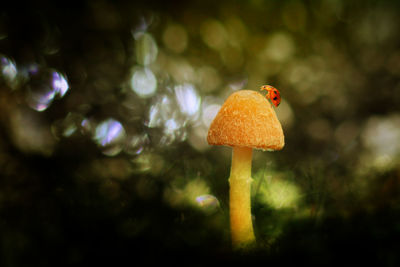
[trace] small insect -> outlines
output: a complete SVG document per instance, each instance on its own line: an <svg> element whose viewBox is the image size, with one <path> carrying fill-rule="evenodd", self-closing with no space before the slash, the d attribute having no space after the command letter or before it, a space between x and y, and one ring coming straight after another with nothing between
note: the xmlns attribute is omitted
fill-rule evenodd
<svg viewBox="0 0 400 267"><path fill-rule="evenodd" d="M267 90L268 94L267 92L266 98L270 99L273 104L273 105L277 107L280 103L281 102L281 98L280 94L278 90L272 86L268 85L263 85L260 90Z"/></svg>

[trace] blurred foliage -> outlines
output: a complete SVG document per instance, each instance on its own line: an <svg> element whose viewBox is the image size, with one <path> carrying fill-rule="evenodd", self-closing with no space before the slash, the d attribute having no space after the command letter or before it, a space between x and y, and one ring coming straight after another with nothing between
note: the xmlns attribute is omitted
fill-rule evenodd
<svg viewBox="0 0 400 267"><path fill-rule="evenodd" d="M340 257L351 256L351 260L392 266L399 264L397 239L400 231L400 164L400 5L395 1L299 1L157 1L104 1L56 2L42 1L1 9L0 17L0 266L71 264L126 260L131 263L156 263L160 260L183 261L184 255L190 257L190 265L206 264L216 259L221 262L242 261L332 263L341 263ZM272 153L256 151L253 160L253 213L258 245L253 252L245 255L231 251L229 238L228 187L231 148L207 146L206 139L208 127L223 101L235 90L246 89L258 90L262 84L270 84L281 90L282 104L275 110L284 128L286 145L282 151Z"/></svg>

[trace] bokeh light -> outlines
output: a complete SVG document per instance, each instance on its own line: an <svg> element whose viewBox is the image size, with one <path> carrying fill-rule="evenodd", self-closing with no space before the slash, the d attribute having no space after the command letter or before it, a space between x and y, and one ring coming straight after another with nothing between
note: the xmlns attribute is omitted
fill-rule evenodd
<svg viewBox="0 0 400 267"><path fill-rule="evenodd" d="M0 65L1 79L5 81L9 87L10 86L12 89L15 85L16 79L18 74L16 64L10 59L2 55L0 55Z"/></svg>
<svg viewBox="0 0 400 267"><path fill-rule="evenodd" d="M32 65L28 72L29 76L27 96L26 95L27 101L30 107L38 111L43 111L49 108L53 101L58 98L62 98L66 93L68 91L69 87L68 83L65 77L61 74L51 69L43 69L36 65Z"/></svg>
<svg viewBox="0 0 400 267"><path fill-rule="evenodd" d="M224 49L227 43L227 38L228 38L226 30L222 23L214 19L209 19L205 21L204 21L200 29L203 40L209 47L216 50L219 50Z"/></svg>
<svg viewBox="0 0 400 267"><path fill-rule="evenodd" d="M287 175L276 173L271 174L273 175L265 175L265 177L259 178L261 181L257 182L261 184L257 189L257 199L265 205L268 205L275 209L284 209L290 208L294 209L300 207L301 195L300 190L296 184L291 181L290 176L288 180ZM285 179L280 178L285 176Z"/></svg>
<svg viewBox="0 0 400 267"><path fill-rule="evenodd" d="M170 187L165 190L164 195L165 200L171 205L176 207L180 207L191 206L201 208L205 213L215 212L219 205L218 199L214 196L209 194L210 188L203 179L199 178L195 178L185 182L184 180L178 179L173 182Z"/></svg>
<svg viewBox="0 0 400 267"><path fill-rule="evenodd" d="M267 42L262 55L260 56L264 56L267 60L268 59L279 62L283 62L291 58L291 57L295 51L295 47L294 46L293 41L289 34L281 32L277 32L270 36Z"/></svg>
<svg viewBox="0 0 400 267"><path fill-rule="evenodd" d="M170 50L176 53L181 53L185 50L188 45L188 37L185 28L178 24L170 24L172 25L168 25L163 34L163 40L166 47Z"/></svg>
<svg viewBox="0 0 400 267"><path fill-rule="evenodd" d="M140 35L135 37L136 41L135 43L136 51L136 59L138 63L144 66L147 66L152 63L157 59L158 49L157 45L154 39L150 34L144 33Z"/></svg>
<svg viewBox="0 0 400 267"><path fill-rule="evenodd" d="M102 122L97 126L95 131L94 138L98 145L102 147L104 154L108 156L114 156L122 151L126 136L125 130L120 122L110 118Z"/></svg>
<svg viewBox="0 0 400 267"><path fill-rule="evenodd" d="M220 205L219 201L218 200L215 196L208 194L204 195L203 195L196 197L196 201L198 204L200 209L206 213L208 213L208 214L216 212Z"/></svg>
<svg viewBox="0 0 400 267"><path fill-rule="evenodd" d="M375 116L370 118L367 122L363 130L362 135L362 139L364 144L369 150L369 152L373 155L369 162L372 166L381 167L385 168L389 165L393 164L394 160L399 158L400 154L400 144L398 140L400 140L400 114L392 114L387 117L381 117Z"/></svg>
<svg viewBox="0 0 400 267"><path fill-rule="evenodd" d="M131 89L141 97L146 98L153 96L156 91L157 87L157 80L155 76L151 70L147 68L143 68L145 69L136 69L133 73L132 77L131 78Z"/></svg>
<svg viewBox="0 0 400 267"><path fill-rule="evenodd" d="M175 87L175 96L181 112L189 118L194 119L198 117L198 113L200 106L201 101L195 89L192 85L188 84L183 84L185 85Z"/></svg>
<svg viewBox="0 0 400 267"><path fill-rule="evenodd" d="M73 135L77 133L79 129L83 128L84 129L88 127L88 120L84 119L80 114L69 112L65 118L58 120L54 122L51 129L54 137L58 139L71 137Z"/></svg>

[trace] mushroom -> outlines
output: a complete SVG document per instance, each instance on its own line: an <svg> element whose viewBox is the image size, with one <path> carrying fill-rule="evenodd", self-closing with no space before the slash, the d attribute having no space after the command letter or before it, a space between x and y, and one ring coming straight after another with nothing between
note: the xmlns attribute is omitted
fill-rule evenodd
<svg viewBox="0 0 400 267"><path fill-rule="evenodd" d="M252 148L271 151L283 149L284 143L284 137L282 128L273 108L266 98L256 91L246 90L241 90L232 94L225 102L212 122L208 132L207 140L210 145L221 145L233 147L231 171L229 180L230 190L229 204L230 210L230 223L232 244L236 248L243 248L255 242L251 213L251 184L252 180L251 176Z"/></svg>

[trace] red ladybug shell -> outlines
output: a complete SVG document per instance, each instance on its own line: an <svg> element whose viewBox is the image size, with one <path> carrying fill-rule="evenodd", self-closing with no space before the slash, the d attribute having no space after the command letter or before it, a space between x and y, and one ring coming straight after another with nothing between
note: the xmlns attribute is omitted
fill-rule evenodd
<svg viewBox="0 0 400 267"><path fill-rule="evenodd" d="M269 85L265 85L261 87L261 90L267 90L268 92L266 96L267 99L268 97L276 108L280 103L281 101L281 97L279 91L275 88Z"/></svg>

